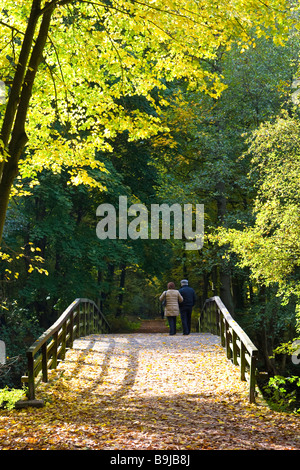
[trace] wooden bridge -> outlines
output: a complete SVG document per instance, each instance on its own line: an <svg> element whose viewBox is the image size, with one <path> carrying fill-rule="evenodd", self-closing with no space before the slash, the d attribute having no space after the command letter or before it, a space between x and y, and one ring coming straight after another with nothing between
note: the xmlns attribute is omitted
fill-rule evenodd
<svg viewBox="0 0 300 470"><path fill-rule="evenodd" d="M41 381L48 382L48 370L56 369L59 362L65 360L66 350L72 348L75 339L95 333L110 333L110 327L107 321L95 303L88 299L76 299L65 311L60 317L43 335L39 337L27 351L28 369L27 375L22 377L22 381L28 385L28 399L34 404L36 388ZM255 379L257 355L258 351L247 335L233 319L219 297L213 297L206 300L199 319L199 329L200 333L209 332L220 337L220 343L226 352L227 359L232 360L233 364L240 366L240 380L249 382L249 403L255 403Z"/></svg>

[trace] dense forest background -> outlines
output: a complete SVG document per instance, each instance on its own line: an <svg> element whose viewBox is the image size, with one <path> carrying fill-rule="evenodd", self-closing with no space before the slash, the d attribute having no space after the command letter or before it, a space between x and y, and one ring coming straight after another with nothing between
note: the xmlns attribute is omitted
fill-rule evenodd
<svg viewBox="0 0 300 470"><path fill-rule="evenodd" d="M209 74L219 74L225 87L219 97L189 86L184 78L163 79L163 89L155 88L151 91L152 100L163 100L161 131L152 136L132 139L126 129L111 136L108 151L96 149L95 160L105 167L105 171L86 165L85 172L99 185L69 184L70 164L56 171L54 165L27 174L25 169L15 180L4 229L0 267L0 337L7 345L8 365L0 376L0 386L18 386L18 379L23 372L26 347L45 329L51 325L68 305L77 297L86 297L97 301L115 331L131 331L141 320L160 316L159 296L170 280L179 288L180 279L187 278L197 294L197 303L193 315L194 328L205 298L218 294L232 315L249 335L260 351L259 368L271 381L268 386L270 397L288 409L299 408L299 388L296 384L300 366L292 363L290 346L299 334L299 231L299 202L300 116L297 98L297 74L299 70L299 34L295 28L283 44L274 43L273 37L252 33L253 43L242 50L236 41L229 47L220 45L213 59L203 59L202 66ZM109 203L118 208L119 196L127 196L129 205L138 201L148 207L153 203L205 204L205 233L203 249L195 251L185 251L184 240L109 240L99 240L96 236L96 208L103 203ZM115 99L128 114L139 111L153 117L156 111L142 95L126 95ZM59 120L53 125L58 133L63 131Z"/></svg>

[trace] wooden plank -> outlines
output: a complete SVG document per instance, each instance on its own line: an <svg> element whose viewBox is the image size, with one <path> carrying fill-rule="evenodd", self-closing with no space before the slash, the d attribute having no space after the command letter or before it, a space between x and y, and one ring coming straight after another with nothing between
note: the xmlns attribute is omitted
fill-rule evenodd
<svg viewBox="0 0 300 470"><path fill-rule="evenodd" d="M251 361L251 355L247 352L245 350L245 360L246 364L250 367Z"/></svg>
<svg viewBox="0 0 300 470"><path fill-rule="evenodd" d="M225 347L225 331L224 320L222 315L220 311L220 331L221 343L222 347Z"/></svg>
<svg viewBox="0 0 300 470"><path fill-rule="evenodd" d="M232 333L232 353L233 361L234 365L237 365L237 346L236 342L237 338L237 334L234 330Z"/></svg>
<svg viewBox="0 0 300 470"><path fill-rule="evenodd" d="M230 333L228 329L228 325L226 323L225 326L225 341L226 355L229 360L231 357L230 340L231 340L230 335Z"/></svg>
<svg viewBox="0 0 300 470"><path fill-rule="evenodd" d="M27 355L28 373L28 390L27 394L29 399L35 399L35 390L34 371L34 361L33 354L29 351L27 351Z"/></svg>
<svg viewBox="0 0 300 470"><path fill-rule="evenodd" d="M53 351L53 359L52 368L55 369L57 368L57 364L58 356L57 358L58 342L58 334L56 331L53 336L53 344L54 342Z"/></svg>
<svg viewBox="0 0 300 470"><path fill-rule="evenodd" d="M47 355L47 345L45 342L42 346L42 378L43 382L48 382L48 378Z"/></svg>
<svg viewBox="0 0 300 470"><path fill-rule="evenodd" d="M69 340L69 344L71 348L73 347L74 335L74 312L71 312L70 319L70 327Z"/></svg>
<svg viewBox="0 0 300 470"><path fill-rule="evenodd" d="M249 399L250 403L255 403L255 391L256 379L255 375L256 367L256 355L254 354L253 353L251 357L250 370L249 389Z"/></svg>
<svg viewBox="0 0 300 470"><path fill-rule="evenodd" d="M241 344L240 359L240 379L243 381L247 380L245 378L246 361L245 360L245 350L246 352L245 346L242 342Z"/></svg>
<svg viewBox="0 0 300 470"><path fill-rule="evenodd" d="M53 369L54 369L53 364L53 358L52 356L48 359L47 364L47 366L48 370Z"/></svg>

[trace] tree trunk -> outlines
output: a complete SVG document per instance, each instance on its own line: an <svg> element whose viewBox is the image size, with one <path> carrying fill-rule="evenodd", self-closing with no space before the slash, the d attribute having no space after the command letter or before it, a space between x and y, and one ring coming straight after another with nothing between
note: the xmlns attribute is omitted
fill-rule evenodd
<svg viewBox="0 0 300 470"><path fill-rule="evenodd" d="M220 276L220 297L225 306L233 317L234 314L234 305L231 290L231 278L230 274L229 269L225 260L222 260L219 276ZM218 193L217 198L217 211L218 221L220 225L223 223L227 208L225 193L225 182L219 182L216 187Z"/></svg>
<svg viewBox="0 0 300 470"><path fill-rule="evenodd" d="M42 56L48 34L52 14L56 4L48 5L43 14L38 35L33 45L33 40L38 20L41 15L41 0L33 0L32 7L21 50L18 63L11 90L2 126L0 137L3 142L4 148L8 150L9 158L1 163L0 170L0 242L1 242L9 199L13 182L18 172L18 166L20 157L28 140L25 129L25 124L32 92L33 85Z"/></svg>
<svg viewBox="0 0 300 470"><path fill-rule="evenodd" d="M32 46L35 31L40 12L41 0L33 0L31 11L26 30L16 70L5 113L1 133L1 138L5 147L8 147L10 136L12 130L15 117L18 107L20 95L22 88L26 71L26 69ZM0 170L0 181L2 178L2 173L4 162L1 163Z"/></svg>
<svg viewBox="0 0 300 470"><path fill-rule="evenodd" d="M124 292L125 283L126 269L126 265L122 264L121 266L120 285L120 292L118 297L119 303L118 308L116 313L116 317L117 317L121 316L122 312L122 308Z"/></svg>
<svg viewBox="0 0 300 470"><path fill-rule="evenodd" d="M244 298L244 294L243 290L244 286L244 280L240 278L242 277L236 276L232 278L232 288L234 301L235 309L239 309L240 310L244 309L245 305Z"/></svg>
<svg viewBox="0 0 300 470"><path fill-rule="evenodd" d="M269 343L265 326L264 324L261 331L262 348L262 352L265 363L266 368L269 374L269 375L273 376L277 374L277 368L276 370L275 360L271 357L273 354L273 348L272 344L270 348Z"/></svg>

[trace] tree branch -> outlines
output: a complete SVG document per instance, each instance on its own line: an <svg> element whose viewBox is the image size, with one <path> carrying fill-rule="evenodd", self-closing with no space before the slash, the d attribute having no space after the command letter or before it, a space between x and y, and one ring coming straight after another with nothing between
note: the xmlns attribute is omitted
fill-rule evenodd
<svg viewBox="0 0 300 470"><path fill-rule="evenodd" d="M118 50L108 31L103 22L95 5L93 5L93 7L97 15L99 20L107 35L110 42L118 57L121 69L121 75L122 87L124 83L124 70L123 66L122 59Z"/></svg>
<svg viewBox="0 0 300 470"><path fill-rule="evenodd" d="M42 59L43 52L48 35L49 28L54 6L52 10L48 9L44 15L42 21L36 41L32 51L27 70L21 95L11 139L10 146L9 146L11 158L13 158L16 151L19 152L15 147L15 139L18 134L25 132L25 123L29 104L32 93L33 84L40 63Z"/></svg>
<svg viewBox="0 0 300 470"><path fill-rule="evenodd" d="M0 20L0 25L4 25L3 26L8 28L12 30L13 31L17 32L17 33L22 35L26 34L15 27L4 22L5 21Z"/></svg>

